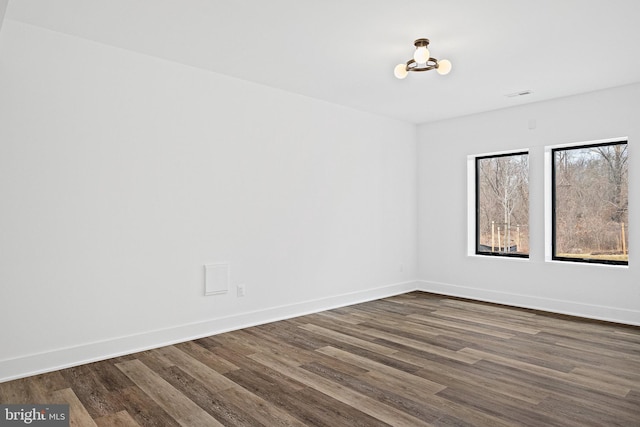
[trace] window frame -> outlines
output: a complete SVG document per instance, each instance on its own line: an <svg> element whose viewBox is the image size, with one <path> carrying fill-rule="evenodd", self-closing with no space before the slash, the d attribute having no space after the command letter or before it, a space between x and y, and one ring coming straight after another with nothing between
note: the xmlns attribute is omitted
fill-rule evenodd
<svg viewBox="0 0 640 427"><path fill-rule="evenodd" d="M504 252L483 252L479 251L480 241L480 174L479 161L485 159L527 155L527 175L530 169L528 163L530 154L528 149L521 150L510 151L470 156L473 158L474 196L474 224L473 255L503 258L522 259L526 260L530 259L530 249L528 254ZM529 230L528 223L526 228Z"/></svg>
<svg viewBox="0 0 640 427"><path fill-rule="evenodd" d="M575 263L593 265L598 265L619 266L628 267L628 261L608 260L588 258L567 257L557 256L556 253L557 246L556 241L556 221L557 217L556 210L556 163L555 156L556 152L606 146L618 145L622 144L627 145L627 152L629 149L628 138L623 137L603 140L591 141L545 147L545 151L547 155L546 165L548 172L546 175L548 177L547 194L547 245L546 261L553 261L565 263Z"/></svg>

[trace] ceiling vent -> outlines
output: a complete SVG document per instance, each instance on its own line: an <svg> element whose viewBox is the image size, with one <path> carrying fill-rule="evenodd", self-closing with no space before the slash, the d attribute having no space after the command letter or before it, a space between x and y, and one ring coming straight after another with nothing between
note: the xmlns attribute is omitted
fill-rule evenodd
<svg viewBox="0 0 640 427"><path fill-rule="evenodd" d="M505 97L512 98L529 95L533 93L531 90L521 90L523 91L513 92L515 93L506 94Z"/></svg>

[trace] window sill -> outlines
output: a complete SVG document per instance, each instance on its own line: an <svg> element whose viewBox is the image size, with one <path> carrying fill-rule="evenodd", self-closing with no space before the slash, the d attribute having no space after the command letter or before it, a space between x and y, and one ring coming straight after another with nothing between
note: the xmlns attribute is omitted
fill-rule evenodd
<svg viewBox="0 0 640 427"><path fill-rule="evenodd" d="M564 265L582 266L595 267L601 267L619 269L628 269L629 265L612 264L589 262L571 261L565 260L561 260L545 259L545 263Z"/></svg>
<svg viewBox="0 0 640 427"><path fill-rule="evenodd" d="M484 255L472 253L468 253L468 257L482 259L490 259L507 260L511 261L528 262L530 261L530 258L524 257L504 256L496 255Z"/></svg>

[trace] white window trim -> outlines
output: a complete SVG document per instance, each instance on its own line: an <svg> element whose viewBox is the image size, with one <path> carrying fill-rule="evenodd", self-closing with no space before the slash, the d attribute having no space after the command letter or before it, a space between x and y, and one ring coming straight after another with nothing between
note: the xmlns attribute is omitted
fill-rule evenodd
<svg viewBox="0 0 640 427"><path fill-rule="evenodd" d="M552 202L552 188L553 184L552 179L552 150L560 148L566 148L589 145L593 145L614 142L624 142L629 143L627 135L623 137L602 139L598 140L574 142L549 146L545 146L544 151L544 215L545 243L545 262L561 264L568 264L584 266L590 266L610 268L620 268L627 269L630 265L619 265L599 263L592 263L576 262L564 260L553 260L553 240L552 231L553 227Z"/></svg>

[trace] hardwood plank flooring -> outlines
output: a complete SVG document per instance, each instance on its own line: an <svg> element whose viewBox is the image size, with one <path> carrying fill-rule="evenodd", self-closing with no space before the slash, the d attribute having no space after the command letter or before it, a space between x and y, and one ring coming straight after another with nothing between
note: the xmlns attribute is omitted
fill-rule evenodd
<svg viewBox="0 0 640 427"><path fill-rule="evenodd" d="M0 403L69 403L72 426L352 426L640 426L640 328L594 321L419 292L406 294L281 321L0 384Z"/></svg>

